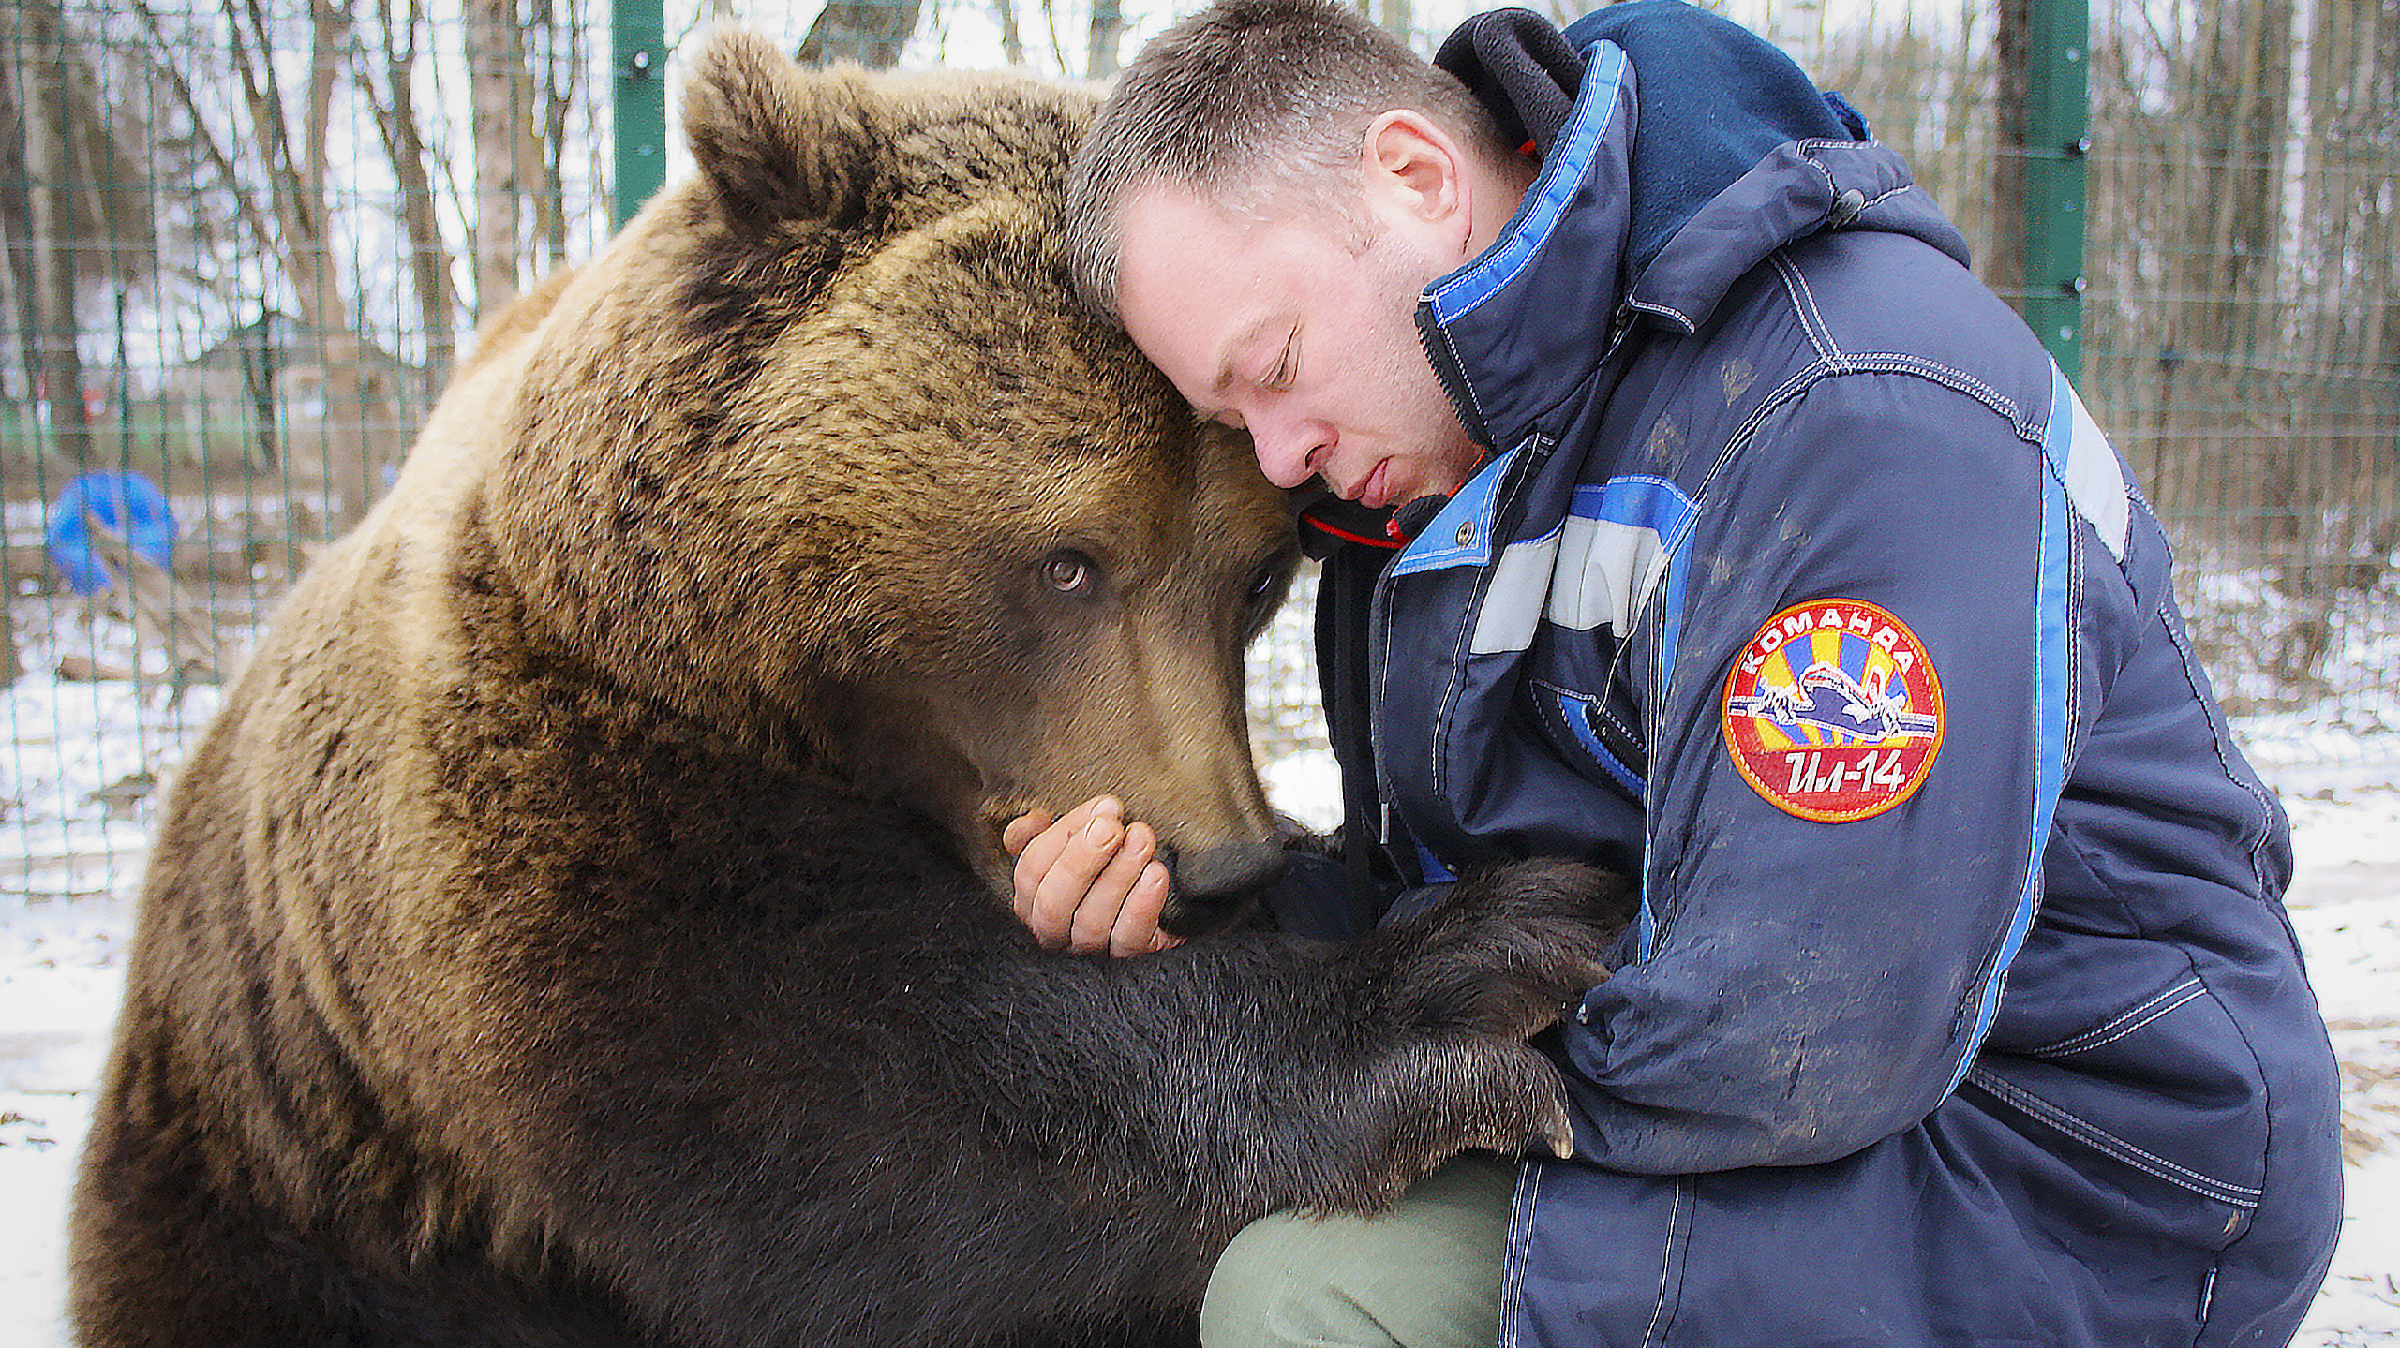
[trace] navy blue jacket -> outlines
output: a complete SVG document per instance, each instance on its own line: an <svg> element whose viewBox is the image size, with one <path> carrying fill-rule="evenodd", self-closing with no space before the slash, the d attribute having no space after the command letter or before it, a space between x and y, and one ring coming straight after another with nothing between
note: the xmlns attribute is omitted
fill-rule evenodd
<svg viewBox="0 0 2400 1348"><path fill-rule="evenodd" d="M1492 459L1394 554L1352 546L1328 567L1324 604L1358 614L1365 650L1326 651L1354 831L1373 830L1402 884L1427 885L1511 857L1583 855L1640 871L1642 908L1618 969L1547 1041L1571 1085L1579 1158L1523 1167L1510 1239L1503 1341L1528 1345L2279 1344L2294 1331L2329 1260L2340 1206L2334 1061L2281 902L2290 856L2284 815L2237 750L2183 630L2161 529L2077 396L2018 318L1965 270L1963 243L1894 155L1755 37L1673 0L1635 0L1556 33L1523 13L1474 20L1442 58L1541 147L1542 174L1493 248L1427 291L1418 316L1432 360Z"/></svg>

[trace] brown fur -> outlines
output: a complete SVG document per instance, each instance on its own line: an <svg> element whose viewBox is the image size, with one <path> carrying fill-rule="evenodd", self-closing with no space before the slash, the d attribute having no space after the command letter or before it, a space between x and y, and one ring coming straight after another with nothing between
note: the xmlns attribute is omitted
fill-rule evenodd
<svg viewBox="0 0 2400 1348"><path fill-rule="evenodd" d="M1458 1148L1563 1135L1555 1080L1520 1041L1587 977L1607 932L1580 917L1598 881L1543 867L1477 887L1418 925L1342 949L1244 933L1129 962L1040 952L1006 911L999 820L1112 788L1182 856L1190 897L1236 903L1274 840L1241 729L1241 649L1280 594L1292 548L1281 504L1230 438L1196 424L1122 339L1077 315L1049 250L1056 177L1089 111L1085 97L1023 82L801 74L758 41L728 36L704 56L685 110L702 176L652 204L606 252L489 325L386 500L301 583L180 779L156 845L115 1053L76 1198L73 1309L88 1344L637 1344L1083 1342L1183 1335L1210 1253L1242 1220L1290 1203L1367 1209ZM1041 564L1063 550L1090 557L1101 580L1089 596L1057 593Z"/></svg>

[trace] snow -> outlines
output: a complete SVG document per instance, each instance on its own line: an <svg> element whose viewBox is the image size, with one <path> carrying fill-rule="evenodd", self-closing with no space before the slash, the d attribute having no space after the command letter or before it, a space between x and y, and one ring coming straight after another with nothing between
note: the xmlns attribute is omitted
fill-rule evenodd
<svg viewBox="0 0 2400 1348"><path fill-rule="evenodd" d="M0 1212L11 1214L0 1228L0 1343L45 1348L68 1343L60 1315L67 1196L120 990L129 905L116 897L47 901L12 895L0 899Z"/></svg>
<svg viewBox="0 0 2400 1348"><path fill-rule="evenodd" d="M66 1201L118 998L142 849L162 779L215 707L215 690L66 682L46 672L59 650L87 648L129 668L134 654L105 622L63 621L52 631L48 606L20 603L15 614L31 671L0 695L0 728L14 743L0 752L0 1214L0 1344L61 1348L67 1343L61 1309ZM2400 705L2361 708L2354 698L2339 716L2291 714L2242 721L2245 747L2284 798L2293 817L2297 865L2291 912L2343 1066L2349 1210L2334 1266L2296 1343L2314 1348L2400 1343ZM1257 704L1270 795L1295 818L1325 827L1339 797L1329 756L1310 743L1297 699L1268 696ZM1281 687L1305 686L1305 621L1278 623L1260 681Z"/></svg>
<svg viewBox="0 0 2400 1348"><path fill-rule="evenodd" d="M2312 1348L2400 1343L2400 761L2400 736L2392 736L2377 770L2369 756L2294 765L2293 780L2276 782L2293 816L2297 871L2291 898L2292 914L2341 1066L2344 1091L2343 1128L2348 1156L2346 1218L2332 1270L2297 1341ZM2256 745L2262 763L2290 744L2277 741ZM2343 786L2308 785L2331 775L2349 779Z"/></svg>

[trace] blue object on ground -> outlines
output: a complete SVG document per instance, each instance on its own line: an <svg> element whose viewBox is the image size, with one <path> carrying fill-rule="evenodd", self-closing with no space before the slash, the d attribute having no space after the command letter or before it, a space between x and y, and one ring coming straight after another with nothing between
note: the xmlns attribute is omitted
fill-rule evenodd
<svg viewBox="0 0 2400 1348"><path fill-rule="evenodd" d="M170 563L176 528L167 502L159 488L143 474L126 471L104 471L83 474L70 481L53 502L45 535L50 559L75 591L88 594L109 587L110 574L93 546L91 527L94 523L125 538L135 552L166 568Z"/></svg>

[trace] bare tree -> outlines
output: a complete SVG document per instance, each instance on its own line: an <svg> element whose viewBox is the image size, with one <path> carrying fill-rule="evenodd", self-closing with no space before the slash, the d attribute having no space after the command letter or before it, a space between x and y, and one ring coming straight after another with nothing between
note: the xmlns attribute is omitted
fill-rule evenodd
<svg viewBox="0 0 2400 1348"><path fill-rule="evenodd" d="M24 673L24 667L18 650L12 612L4 597L0 596L0 687L11 685Z"/></svg>
<svg viewBox="0 0 2400 1348"><path fill-rule="evenodd" d="M1128 30L1120 0L1092 0L1087 39L1086 76L1091 79L1103 79L1114 75L1120 66L1119 58L1124 36Z"/></svg>
<svg viewBox="0 0 2400 1348"><path fill-rule="evenodd" d="M456 355L458 297L452 277L453 256L439 225L439 201L428 169L431 156L417 107L415 87L426 17L416 0L403 0L397 12L391 0L377 0L375 15L381 36L376 49L361 48L358 84L369 102L399 189L398 211L409 246L410 275L425 333L427 383L436 388L445 382Z"/></svg>
<svg viewBox="0 0 2400 1348"><path fill-rule="evenodd" d="M2108 171L2094 175L2093 238L2095 349L2108 353L2093 381L2116 405L2105 412L2160 508L2187 547L2251 569L2272 600L2218 614L2196 605L2194 634L2211 653L2255 665L2284 696L2317 693L2346 598L2386 582L2400 534L2393 432L2400 406L2389 372L2400 340L2400 239L2390 166L2400 154L2400 13L2379 0L2321 0L2298 8L2257 0L2162 0L2105 9L2095 45L2094 137Z"/></svg>
<svg viewBox="0 0 2400 1348"><path fill-rule="evenodd" d="M1871 8L1848 26L1828 29L1820 47L1800 47L1794 53L1822 89L1841 93L1862 112L1876 138L1904 154L1916 184L1937 201L1969 241L1984 279L2001 288L1992 271L1991 184L2001 173L1993 121L1997 102L1988 28L1981 7L1969 6L1947 19L1928 20L1916 5L1903 5L1894 16L1880 17Z"/></svg>
<svg viewBox="0 0 2400 1348"><path fill-rule="evenodd" d="M2360 0L2322 0L2307 10L2306 124L2284 155L2299 205L2297 228L2288 231L2292 252L2285 326L2289 355L2273 373L2274 400L2293 424L2278 439L2291 485L2292 545L2282 578L2293 619L2275 650L2275 672L2307 692L2318 688L2344 599L2382 585L2391 574L2400 540L2400 470L2393 461L2400 444L2400 395L2390 378L2400 314L2400 206L2393 201L2391 166L2400 156L2400 130L2390 112L2400 104L2400 11Z"/></svg>
<svg viewBox="0 0 2400 1348"><path fill-rule="evenodd" d="M18 281L21 340L33 396L47 411L50 447L78 465L93 462L93 444L84 392L86 379L79 346L83 258L76 244L77 172L84 167L77 153L75 90L80 83L67 70L79 58L67 50L63 18L54 4L37 1L6 11L8 73L0 116L13 126L5 218L9 224L12 273ZM29 76L44 70L55 76L48 85Z"/></svg>
<svg viewBox="0 0 2400 1348"><path fill-rule="evenodd" d="M532 84L515 0L467 0L465 36L476 165L473 249L477 318L493 316L518 294L524 249L519 230L526 199L543 159L533 143Z"/></svg>
<svg viewBox="0 0 2400 1348"><path fill-rule="evenodd" d="M993 0L1001 30L1003 61L1010 66L1021 66L1024 62L1024 45L1015 0Z"/></svg>
<svg viewBox="0 0 2400 1348"><path fill-rule="evenodd" d="M42 337L46 329L40 238L35 222L28 129L18 83L26 68L20 27L21 11L0 12L0 249L5 249L11 316L19 340L21 360L31 395L44 390L47 359Z"/></svg>
<svg viewBox="0 0 2400 1348"><path fill-rule="evenodd" d="M570 132L570 119L582 99L587 57L585 11L579 0L535 0L531 30L541 36L540 124L535 135L542 152L543 178L530 200L536 223L535 233L545 248L545 270L553 270L569 262L566 163L574 139Z"/></svg>
<svg viewBox="0 0 2400 1348"><path fill-rule="evenodd" d="M326 470L344 527L362 515L370 502L384 447L371 442L369 430L389 430L395 417L380 379L362 375L363 348L336 271L329 180L329 129L337 84L346 65L351 26L346 7L333 0L309 0L309 66L298 104L297 133L274 55L277 40L261 0L223 0L231 29L230 50L268 185L277 260L292 288L322 361Z"/></svg>
<svg viewBox="0 0 2400 1348"><path fill-rule="evenodd" d="M867 67L888 67L895 64L918 23L921 0L830 0L809 30L796 55L802 64L827 65L847 60Z"/></svg>
<svg viewBox="0 0 2400 1348"><path fill-rule="evenodd" d="M1996 140L1989 183L1989 239L1980 271L1984 281L2021 310L2028 283L2025 266L2026 236L2028 120L2026 102L2030 87L2031 33L2030 0L1998 0L1993 45L1993 88Z"/></svg>
<svg viewBox="0 0 2400 1348"><path fill-rule="evenodd" d="M92 54L69 28L58 0L23 0L0 9L0 234L23 367L49 421L50 447L75 464L93 461L93 440L80 343L86 290L95 285L139 282L156 254L157 234L148 202L140 199L146 176L139 151L148 131L134 115L105 101Z"/></svg>

